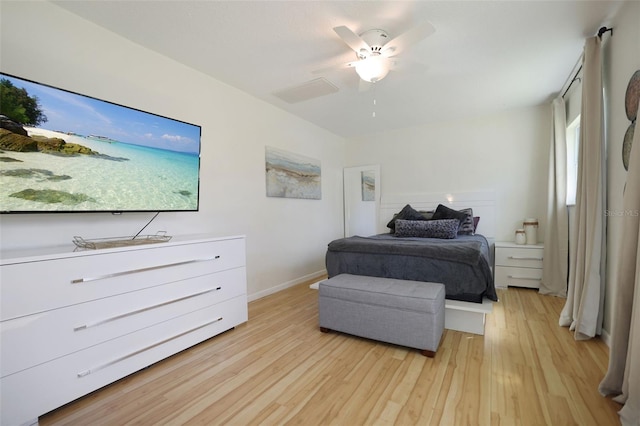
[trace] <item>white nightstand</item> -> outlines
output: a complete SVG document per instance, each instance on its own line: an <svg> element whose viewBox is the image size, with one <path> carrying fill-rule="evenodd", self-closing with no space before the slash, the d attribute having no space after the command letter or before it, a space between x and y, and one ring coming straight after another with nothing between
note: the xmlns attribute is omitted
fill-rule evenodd
<svg viewBox="0 0 640 426"><path fill-rule="evenodd" d="M535 288L539 288L542 279L543 257L543 244L529 245L519 245L512 242L495 242L495 286L499 288L505 288L509 286Z"/></svg>

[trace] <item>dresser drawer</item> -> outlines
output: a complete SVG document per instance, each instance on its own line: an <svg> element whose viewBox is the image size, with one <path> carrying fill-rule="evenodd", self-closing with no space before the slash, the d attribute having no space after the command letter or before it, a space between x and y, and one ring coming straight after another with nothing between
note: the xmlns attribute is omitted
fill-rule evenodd
<svg viewBox="0 0 640 426"><path fill-rule="evenodd" d="M496 266L495 271L495 286L505 288L509 286L533 288L539 288L542 277L542 269L532 268L506 267L500 266Z"/></svg>
<svg viewBox="0 0 640 426"><path fill-rule="evenodd" d="M507 266L533 268L542 268L543 260L543 248L515 248L511 247L507 248L500 247L496 247L495 252L495 262L496 266Z"/></svg>
<svg viewBox="0 0 640 426"><path fill-rule="evenodd" d="M244 294L246 290L246 269L242 267L213 274L205 275L185 281L181 281L88 302L18 318L0 323L0 378L50 360L180 316L185 313L201 309Z"/></svg>
<svg viewBox="0 0 640 426"><path fill-rule="evenodd" d="M0 270L2 281L2 299L0 303L0 320L9 319L106 297L213 273L219 271L244 266L245 252L244 239L231 239L190 244L165 246L158 244L152 247L146 246L139 250L129 250L113 252L96 251L84 252L78 256L3 265Z"/></svg>
<svg viewBox="0 0 640 426"><path fill-rule="evenodd" d="M0 379L0 390L2 411L0 424L7 425L19 424L25 421L36 417L160 360L231 328L247 319L246 297L237 297L221 303L121 337L51 361Z"/></svg>

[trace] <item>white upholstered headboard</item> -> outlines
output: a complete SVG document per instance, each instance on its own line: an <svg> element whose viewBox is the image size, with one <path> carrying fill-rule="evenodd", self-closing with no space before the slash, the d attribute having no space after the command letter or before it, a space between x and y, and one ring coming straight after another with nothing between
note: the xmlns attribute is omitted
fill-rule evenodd
<svg viewBox="0 0 640 426"><path fill-rule="evenodd" d="M459 210L465 208L472 208L475 216L479 216L480 220L478 224L477 232L483 235L489 240L493 240L495 236L495 194L492 190L485 192L451 193L427 193L399 194L388 196L382 196L380 206L378 232L383 233L390 231L386 225L396 212L397 214L406 204L410 204L415 210L433 210L437 208L438 204L442 204L453 209Z"/></svg>

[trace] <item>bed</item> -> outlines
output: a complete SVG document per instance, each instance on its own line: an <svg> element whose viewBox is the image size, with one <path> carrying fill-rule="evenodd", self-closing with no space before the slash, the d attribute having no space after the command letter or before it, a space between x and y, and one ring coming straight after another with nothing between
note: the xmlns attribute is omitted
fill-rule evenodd
<svg viewBox="0 0 640 426"><path fill-rule="evenodd" d="M446 301L445 328L480 334L484 334L485 315L492 311L492 303L498 301L492 274L493 213L494 199L493 193L468 193L464 194L420 194L400 195L382 200L379 210L379 231L387 231L371 236L353 236L332 241L327 247L326 264L329 279L341 273L443 283L446 289ZM421 212L437 210L443 203L450 209L471 210L480 217L480 222L472 235L458 235L452 239L407 237L388 232L386 224L408 204Z"/></svg>
<svg viewBox="0 0 640 426"><path fill-rule="evenodd" d="M483 235L461 235L454 239L403 237L399 238L390 233L366 237L356 236L335 240L329 243L326 255L326 265L329 278L343 273L378 277L442 283L445 285L447 299L476 303L481 303L485 297L493 301L498 300L493 281L489 243Z"/></svg>

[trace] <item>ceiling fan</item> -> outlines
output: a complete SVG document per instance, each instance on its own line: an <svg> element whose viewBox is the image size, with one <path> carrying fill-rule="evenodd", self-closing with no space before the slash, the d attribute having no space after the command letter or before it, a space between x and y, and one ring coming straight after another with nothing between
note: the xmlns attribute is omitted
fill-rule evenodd
<svg viewBox="0 0 640 426"><path fill-rule="evenodd" d="M345 26L340 26L333 28L336 33L356 54L357 60L346 64L347 67L353 67L364 82L375 83L383 79L396 64L396 56L411 45L418 42L434 33L436 29L428 22L424 21L420 24L390 40L386 31L379 29L373 29L364 32L360 35L356 35L352 30Z"/></svg>

